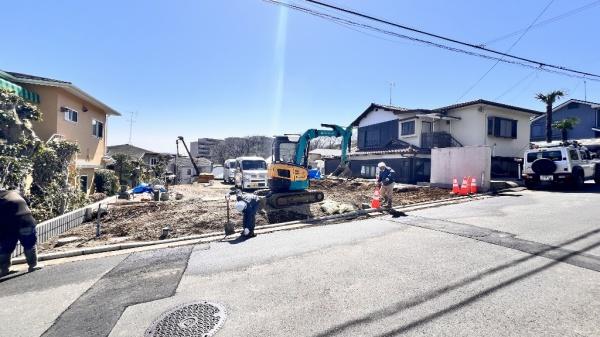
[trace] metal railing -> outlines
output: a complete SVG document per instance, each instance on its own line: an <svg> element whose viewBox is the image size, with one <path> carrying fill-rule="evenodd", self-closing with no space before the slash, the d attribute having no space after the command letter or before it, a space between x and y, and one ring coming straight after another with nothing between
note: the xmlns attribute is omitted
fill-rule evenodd
<svg viewBox="0 0 600 337"><path fill-rule="evenodd" d="M51 219L39 223L36 227L38 245L47 241L63 233L84 223L87 214L91 215L93 210L98 209L101 205L113 203L117 198L117 196L113 196L100 201L72 211ZM12 257L17 257L23 253L23 247L19 243L12 255Z"/></svg>
<svg viewBox="0 0 600 337"><path fill-rule="evenodd" d="M433 132L429 133L421 133L421 148L427 149L436 148L458 147L462 147L462 144L455 139L452 135L446 132Z"/></svg>

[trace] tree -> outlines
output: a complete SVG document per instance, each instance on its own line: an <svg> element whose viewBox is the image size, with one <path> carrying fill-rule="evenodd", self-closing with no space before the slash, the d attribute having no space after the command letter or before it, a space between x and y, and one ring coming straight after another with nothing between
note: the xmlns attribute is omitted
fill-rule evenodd
<svg viewBox="0 0 600 337"><path fill-rule="evenodd" d="M561 131L562 140L563 142L567 142L568 138L568 131L573 129L575 125L579 122L579 119L575 117L572 117L561 120L562 121L557 121L552 124L552 127Z"/></svg>
<svg viewBox="0 0 600 337"><path fill-rule="evenodd" d="M72 182L75 181L74 156L78 151L78 147L75 143L59 140L53 140L46 143L41 142L35 134L31 122L41 120L42 112L34 105L27 102L13 92L6 90L0 90L0 188L7 189L17 189L23 194L28 195L30 200L30 207L35 218L40 221L56 216L75 208L81 206L87 202L85 194L78 190Z"/></svg>
<svg viewBox="0 0 600 337"><path fill-rule="evenodd" d="M558 90L546 94L538 93L535 98L546 104L546 142L550 143L552 140L552 115L553 105L555 101L559 99L565 95L562 91Z"/></svg>
<svg viewBox="0 0 600 337"><path fill-rule="evenodd" d="M225 160L242 156L257 156L265 158L271 155L271 150L272 138L264 136L250 136L248 137L233 137L225 138L224 141L214 146L211 150L210 158L213 163L223 164Z"/></svg>
<svg viewBox="0 0 600 337"><path fill-rule="evenodd" d="M163 177L167 170L167 165L171 158L170 155L164 154L159 154L157 159L158 159L156 164L152 167L154 174L157 178L163 178Z"/></svg>
<svg viewBox="0 0 600 337"><path fill-rule="evenodd" d="M112 156L114 160L113 168L117 175L119 179L119 185L127 185L131 178L134 168L133 164L128 156L124 154L116 154Z"/></svg>

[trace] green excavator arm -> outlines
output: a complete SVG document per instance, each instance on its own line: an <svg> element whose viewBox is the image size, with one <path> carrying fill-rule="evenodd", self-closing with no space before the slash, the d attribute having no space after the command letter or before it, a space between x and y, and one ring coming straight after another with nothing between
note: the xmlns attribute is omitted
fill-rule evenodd
<svg viewBox="0 0 600 337"><path fill-rule="evenodd" d="M322 127L330 128L332 130L309 129L300 136L296 150L294 164L306 167L307 165L308 151L311 139L324 136L327 137L342 137L341 150L341 157L340 164L336 172L341 168L345 169L348 165L348 152L351 146L352 128L354 127L350 126L345 128L337 125L329 124L321 124Z"/></svg>

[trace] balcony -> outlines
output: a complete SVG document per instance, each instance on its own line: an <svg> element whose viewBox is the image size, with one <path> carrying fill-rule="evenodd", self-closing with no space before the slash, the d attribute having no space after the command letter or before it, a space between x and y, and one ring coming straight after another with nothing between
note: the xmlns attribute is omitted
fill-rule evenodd
<svg viewBox="0 0 600 337"><path fill-rule="evenodd" d="M421 133L421 148L426 149L436 148L459 147L464 146L459 142L450 134L446 132L433 132L429 133Z"/></svg>

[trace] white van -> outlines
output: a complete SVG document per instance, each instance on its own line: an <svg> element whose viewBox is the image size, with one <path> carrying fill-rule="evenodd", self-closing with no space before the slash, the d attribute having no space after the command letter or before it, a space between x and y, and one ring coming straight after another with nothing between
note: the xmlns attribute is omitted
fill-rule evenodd
<svg viewBox="0 0 600 337"><path fill-rule="evenodd" d="M236 159L228 159L224 162L223 169L223 179L224 183L234 183L235 181L236 163Z"/></svg>
<svg viewBox="0 0 600 337"><path fill-rule="evenodd" d="M267 163L262 157L238 157L236 159L235 186L243 190L250 189L254 189L267 188L268 184L267 183L268 179L267 174Z"/></svg>

